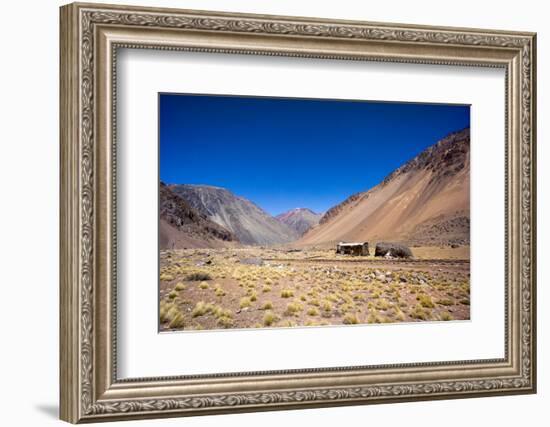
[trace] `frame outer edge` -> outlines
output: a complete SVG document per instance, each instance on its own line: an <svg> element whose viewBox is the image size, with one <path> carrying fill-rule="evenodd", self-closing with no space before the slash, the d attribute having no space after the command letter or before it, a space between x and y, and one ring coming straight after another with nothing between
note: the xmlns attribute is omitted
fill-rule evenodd
<svg viewBox="0 0 550 427"><path fill-rule="evenodd" d="M78 3L61 7L60 54L60 158L61 164L60 233L60 349L61 419L72 423L174 416L331 406L372 403L382 403L385 392L364 397L356 389L342 390L342 396L322 398L322 392L333 393L331 389L321 390L319 395L314 391L298 390L292 393L271 393L274 400L264 401L265 396L246 393L216 396L193 397L186 400L163 399L96 401L94 371L95 333L90 322L97 296L93 291L97 280L89 269L96 262L90 237L95 238L94 209L96 202L93 185L96 168L94 152L95 109L89 110L89 102L95 103L94 69L91 80L87 60L94 66L94 37L81 33L82 28L86 29L90 20L80 21L81 13L87 6L93 11L134 12L196 13L200 29L208 31L229 31L218 27L215 17L222 21L229 17L240 17L252 24L266 24L262 20L283 19L296 37L323 37L327 39L362 38L362 33L333 34L331 28L315 18L265 17L255 15L206 12ZM536 35L532 33L491 32L487 30L466 29L462 43L472 46L478 43L494 46L501 42L504 48L531 50L523 57L528 61L527 86L528 97L523 99L526 112L531 115L523 124L531 136L523 140L525 149L529 151L522 160L527 163L521 172L528 178L520 192L529 191L525 196L523 209L528 241L524 249L527 281L523 302L527 316L523 317L525 333L522 358L528 362L522 376L498 390L498 377L495 383L481 381L476 389L472 384L471 395L443 387L440 395L435 384L423 384L423 393L414 391L393 396L388 401L433 400L440 398L460 398L477 396L532 393L536 391L536 291L536 222L536 149L536 103ZM402 26L398 39L412 36L414 42L418 32L420 43L435 45L442 43L459 44L452 37L457 28ZM419 34L425 30L433 32L442 31L445 37L432 39ZM282 34L284 30L267 21L266 33ZM229 26L230 31L248 33L256 32L255 26L234 28ZM319 34L309 34L298 23L315 30L319 24ZM141 23L132 21L134 14L130 13L131 25L151 25L147 18ZM335 20L332 24L351 24ZM103 20L111 22L108 12ZM395 24L385 24L390 31Z"/></svg>
<svg viewBox="0 0 550 427"><path fill-rule="evenodd" d="M531 50L531 98L530 111L531 121L530 125L531 129L531 198L531 255L531 346L531 385L532 393L536 394L538 382L537 371L537 284L537 175L537 75L537 33L533 33L530 40Z"/></svg>
<svg viewBox="0 0 550 427"><path fill-rule="evenodd" d="M78 203L79 199L78 178L79 157L78 152L79 143L78 136L78 93L78 29L77 8L73 5L60 6L60 37L59 41L60 53L60 91L59 95L60 109L59 125L60 143L60 213L60 242L60 288L59 300L60 304L59 347L60 373L60 395L59 418L70 423L77 423L80 417L79 360L79 277L79 238Z"/></svg>

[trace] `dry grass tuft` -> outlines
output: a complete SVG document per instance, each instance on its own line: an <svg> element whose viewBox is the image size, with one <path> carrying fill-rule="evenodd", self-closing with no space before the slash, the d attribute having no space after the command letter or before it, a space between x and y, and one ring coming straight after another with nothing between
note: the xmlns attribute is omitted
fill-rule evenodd
<svg viewBox="0 0 550 427"><path fill-rule="evenodd" d="M301 311L303 310L303 305L297 301L295 301L288 304L285 311L285 315L292 315L292 316L297 314Z"/></svg>
<svg viewBox="0 0 550 427"><path fill-rule="evenodd" d="M290 289L283 289L281 292L281 297L284 298L289 298L294 296L294 291Z"/></svg>
<svg viewBox="0 0 550 427"><path fill-rule="evenodd" d="M171 328L182 328L184 325L184 317L182 313L178 311L173 317L168 326Z"/></svg>
<svg viewBox="0 0 550 427"><path fill-rule="evenodd" d="M314 307L310 307L309 309L308 307L307 314L310 316L319 316L320 314L318 308Z"/></svg>
<svg viewBox="0 0 550 427"><path fill-rule="evenodd" d="M427 320L431 317L428 311L424 309L421 305L417 304L409 314L412 318L422 320Z"/></svg>
<svg viewBox="0 0 550 427"><path fill-rule="evenodd" d="M250 307L251 305L251 299L248 297L244 297L240 299L239 305L241 309L243 308Z"/></svg>
<svg viewBox="0 0 550 427"><path fill-rule="evenodd" d="M199 281L212 280L212 278L210 274L206 272L202 272L198 271L200 272L194 272L187 275L186 280L191 281Z"/></svg>
<svg viewBox="0 0 550 427"><path fill-rule="evenodd" d="M448 321L453 320L453 317L449 312L445 311L440 314L440 319L443 321Z"/></svg>
<svg viewBox="0 0 550 427"><path fill-rule="evenodd" d="M321 308L323 316L328 317L330 317L332 313L332 308L333 310L332 303L328 300L323 300L321 303Z"/></svg>
<svg viewBox="0 0 550 427"><path fill-rule="evenodd" d="M435 305L432 299L429 295L425 294L418 294L416 299L417 299L422 307L427 308L433 308L436 306Z"/></svg>
<svg viewBox="0 0 550 427"><path fill-rule="evenodd" d="M265 313L263 319L263 325L267 327L271 326L278 320L276 315L271 311L269 311Z"/></svg>
<svg viewBox="0 0 550 427"><path fill-rule="evenodd" d="M370 311L367 317L367 323L371 324L375 323L376 324L381 323L383 322L383 318L374 311Z"/></svg>
<svg viewBox="0 0 550 427"><path fill-rule="evenodd" d="M234 321L231 317L223 315L219 317L218 318L217 323L219 324L218 325L224 328L230 328L234 325Z"/></svg>
<svg viewBox="0 0 550 427"><path fill-rule="evenodd" d="M355 314L348 313L344 316L343 323L346 324L358 324L359 322L359 320Z"/></svg>
<svg viewBox="0 0 550 427"><path fill-rule="evenodd" d="M191 317L197 317L202 316L206 314L208 310L208 308L207 304L203 301L199 301L195 306L192 311L191 315L193 316Z"/></svg>

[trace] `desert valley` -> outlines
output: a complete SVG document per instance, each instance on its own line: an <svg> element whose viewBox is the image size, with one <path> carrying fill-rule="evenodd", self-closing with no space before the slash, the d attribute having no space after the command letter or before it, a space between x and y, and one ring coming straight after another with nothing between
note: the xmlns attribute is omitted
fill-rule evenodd
<svg viewBox="0 0 550 427"><path fill-rule="evenodd" d="M159 211L160 275L160 331L212 329L334 325L351 324L462 320L469 319L470 291L470 132L467 128L450 134L392 172L376 186L353 195L321 214L303 206L273 217L252 201L232 193L229 189L206 185L160 184ZM336 250L341 242L368 244L366 252L351 254Z"/></svg>

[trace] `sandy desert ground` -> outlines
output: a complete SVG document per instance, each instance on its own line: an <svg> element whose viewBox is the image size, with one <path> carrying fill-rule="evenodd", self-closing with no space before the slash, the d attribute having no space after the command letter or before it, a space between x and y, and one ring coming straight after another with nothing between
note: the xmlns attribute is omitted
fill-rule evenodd
<svg viewBox="0 0 550 427"><path fill-rule="evenodd" d="M469 246L455 248L422 247L413 249L414 258L403 260L341 255L337 255L334 250L303 250L244 248L162 250L160 254L160 305L159 314L161 331L243 328L283 327L402 322L469 320L470 283Z"/></svg>

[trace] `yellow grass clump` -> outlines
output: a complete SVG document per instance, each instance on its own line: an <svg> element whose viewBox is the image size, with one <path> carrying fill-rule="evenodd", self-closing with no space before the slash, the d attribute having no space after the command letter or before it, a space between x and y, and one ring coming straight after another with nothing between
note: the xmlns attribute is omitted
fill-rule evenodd
<svg viewBox="0 0 550 427"><path fill-rule="evenodd" d="M230 317L224 315L219 317L218 316L217 322L219 326L225 328L229 328L233 326L234 324L234 320Z"/></svg>
<svg viewBox="0 0 550 427"><path fill-rule="evenodd" d="M182 328L184 325L184 317L182 313L178 311L174 316L170 322L168 326L171 328Z"/></svg>
<svg viewBox="0 0 550 427"><path fill-rule="evenodd" d="M319 316L320 314L319 310L315 307L310 307L309 309L308 307L307 314L310 316Z"/></svg>
<svg viewBox="0 0 550 427"><path fill-rule="evenodd" d="M192 317L197 317L202 316L206 314L208 310L208 308L207 304L203 301L198 301L200 302L197 302L191 313Z"/></svg>
<svg viewBox="0 0 550 427"><path fill-rule="evenodd" d="M242 299L241 297L239 304L241 309L243 308L250 307L251 305L251 299L248 297L243 297Z"/></svg>
<svg viewBox="0 0 550 427"><path fill-rule="evenodd" d="M323 300L321 303L321 309L323 313L323 316L329 317L331 315L332 311L332 303L328 300Z"/></svg>
<svg viewBox="0 0 550 427"><path fill-rule="evenodd" d="M294 296L294 291L290 289L283 289L281 292L281 297L284 298L289 298Z"/></svg>
<svg viewBox="0 0 550 427"><path fill-rule="evenodd" d="M285 313L287 315L295 315L301 311L303 310L303 306L298 301L294 301L294 302L289 303L286 308Z"/></svg>
<svg viewBox="0 0 550 427"><path fill-rule="evenodd" d="M359 320L355 314L348 313L344 316L343 321L343 323L346 324L358 324L359 322Z"/></svg>
<svg viewBox="0 0 550 427"><path fill-rule="evenodd" d="M263 317L263 325L267 327L272 326L277 320L277 316L271 311L269 311L265 313Z"/></svg>
<svg viewBox="0 0 550 427"><path fill-rule="evenodd" d="M418 294L416 299L417 299L422 307L427 308L431 308L435 307L435 305L432 299L429 295L425 294Z"/></svg>
<svg viewBox="0 0 550 427"><path fill-rule="evenodd" d="M428 311L424 309L421 305L417 304L409 314L412 318L422 320L428 320L430 316Z"/></svg>
<svg viewBox="0 0 550 427"><path fill-rule="evenodd" d="M448 321L453 320L453 316L447 311L445 311L440 314L440 319L444 321Z"/></svg>

